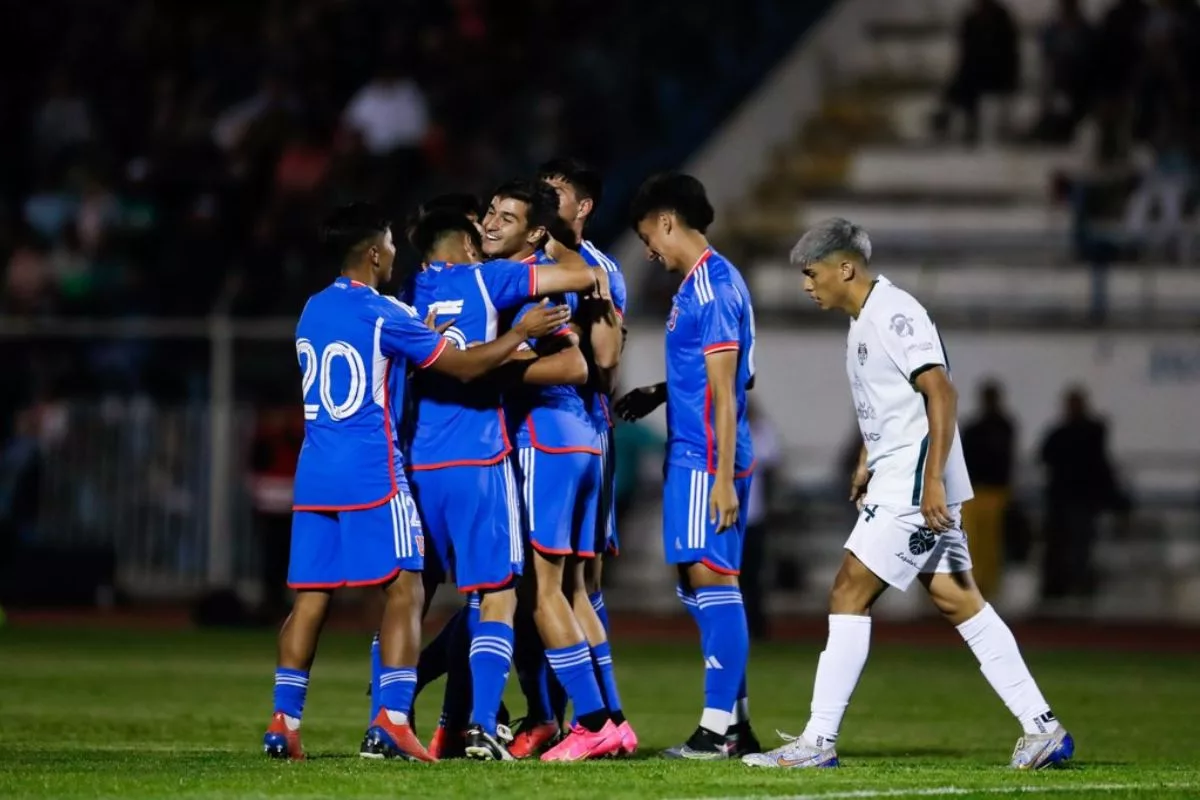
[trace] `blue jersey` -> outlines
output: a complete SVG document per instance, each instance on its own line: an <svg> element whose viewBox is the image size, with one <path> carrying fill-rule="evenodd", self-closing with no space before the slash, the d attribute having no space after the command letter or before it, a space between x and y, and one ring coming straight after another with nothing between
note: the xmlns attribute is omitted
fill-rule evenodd
<svg viewBox="0 0 1200 800"><path fill-rule="evenodd" d="M515 432L518 448L532 447L548 452L583 452L599 454L594 427L578 387L571 385L541 386L525 385L509 391L504 400L510 416L509 425ZM574 292L550 296L551 303L568 305L573 315L578 311L579 297ZM553 263L540 249L534 256L525 259L525 263ZM529 302L519 310L512 320L514 324L536 305ZM565 336L571 332L565 325L550 336ZM530 342L530 346L537 348L537 342Z"/></svg>
<svg viewBox="0 0 1200 800"><path fill-rule="evenodd" d="M296 328L296 348L301 369L305 420L305 439L299 457L294 488L294 509L314 511L344 511L371 508L384 504L398 493L403 464L397 432L403 423L405 377L409 363L424 368L435 362L447 345L447 340L425 326L414 309L359 282L342 277L308 300Z"/></svg>
<svg viewBox="0 0 1200 800"><path fill-rule="evenodd" d="M600 266L604 267L608 276L611 298L619 320L623 320L626 308L626 284L618 263L595 247L590 241L583 240L580 253L586 262L595 267ZM610 397L591 385L579 388L590 416L597 431L605 435L612 426L611 415L609 411Z"/></svg>
<svg viewBox="0 0 1200 800"><path fill-rule="evenodd" d="M732 350L739 355L734 384L737 420L735 475L747 474L753 467L753 452L747 412L747 387L754 374L755 326L749 291L739 271L718 253L708 248L686 276L675 296L667 325L666 346L668 442L666 463L715 474L718 462L712 395L706 370L705 355Z"/></svg>
<svg viewBox="0 0 1200 800"><path fill-rule="evenodd" d="M456 466L482 466L500 462L510 450L499 388L481 380L467 384L449 376L426 372L415 381L416 409L409 463L413 471ZM480 265L429 264L416 278L414 289L414 307L423 318L432 308L439 324L454 320L454 325L445 331L445 337L461 350L474 342L486 343L497 338L500 312L520 305L537 292L536 267L517 262L499 260Z"/></svg>

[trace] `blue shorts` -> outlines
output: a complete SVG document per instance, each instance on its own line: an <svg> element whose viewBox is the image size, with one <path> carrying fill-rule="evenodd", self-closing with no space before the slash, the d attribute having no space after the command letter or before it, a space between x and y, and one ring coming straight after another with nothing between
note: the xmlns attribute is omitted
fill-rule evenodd
<svg viewBox="0 0 1200 800"><path fill-rule="evenodd" d="M616 492L615 475L616 471L615 432L613 428L609 428L608 432L600 435L603 466L602 481L597 514L597 552L606 552L616 556L619 551L619 546L616 522Z"/></svg>
<svg viewBox="0 0 1200 800"><path fill-rule="evenodd" d="M663 530L665 559L670 564L703 563L715 572L737 575L740 570L752 476L736 478L734 483L740 506L738 521L734 527L718 533L710 519L709 502L714 476L706 472L675 465L666 465L663 507Z"/></svg>
<svg viewBox="0 0 1200 800"><path fill-rule="evenodd" d="M519 460L524 518L531 546L545 555L575 555L590 557L595 556L597 516L603 470L601 457L593 453L579 452L551 453L531 447L526 447L519 450Z"/></svg>
<svg viewBox="0 0 1200 800"><path fill-rule="evenodd" d="M401 571L422 571L424 564L424 536L416 505L406 486L402 482L399 493L386 502L370 509L330 512L294 511L288 577L288 587L299 590L321 590L382 584L391 580Z"/></svg>
<svg viewBox="0 0 1200 800"><path fill-rule="evenodd" d="M453 578L460 593L505 589L511 587L522 571L524 560L516 482L510 462L506 459L494 465L445 467L411 472L410 479L425 528L448 576Z"/></svg>

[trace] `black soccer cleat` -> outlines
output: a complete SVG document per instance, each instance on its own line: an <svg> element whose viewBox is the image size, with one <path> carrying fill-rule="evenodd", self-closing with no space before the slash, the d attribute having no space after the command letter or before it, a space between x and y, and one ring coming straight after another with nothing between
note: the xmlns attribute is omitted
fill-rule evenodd
<svg viewBox="0 0 1200 800"><path fill-rule="evenodd" d="M726 743L730 746L730 758L739 758L745 755L758 753L762 752L761 744L754 733L749 722L740 722L730 726L726 734Z"/></svg>
<svg viewBox="0 0 1200 800"><path fill-rule="evenodd" d="M681 745L666 749L662 754L664 758L678 760L728 760L731 756L731 744L725 735L718 734L702 727L698 727L688 740Z"/></svg>
<svg viewBox="0 0 1200 800"><path fill-rule="evenodd" d="M516 761L502 741L498 732L497 736L493 736L484 731L478 724L472 724L467 732L465 753L467 758L485 761Z"/></svg>

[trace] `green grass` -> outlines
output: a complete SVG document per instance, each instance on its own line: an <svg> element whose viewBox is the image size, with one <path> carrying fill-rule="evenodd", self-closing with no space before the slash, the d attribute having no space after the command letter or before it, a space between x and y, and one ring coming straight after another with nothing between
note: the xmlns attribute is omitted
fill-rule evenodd
<svg viewBox="0 0 1200 800"><path fill-rule="evenodd" d="M335 635L323 642L305 716L306 764L269 762L258 749L269 714L274 640L269 632L130 632L0 629L0 797L95 798L386 797L563 798L751 796L918 797L921 791L957 787L965 798L1032 792L1068 796L1176 798L1200 796L1200 689L1194 657L1139 654L1029 652L1031 667L1079 743L1076 768L1022 775L1003 767L1019 731L964 648L876 648L843 727L843 769L815 772L752 771L737 763L673 763L653 755L690 732L699 716L703 670L695 645L617 643L616 656L627 713L641 735L645 755L634 760L571 765L447 763L424 765L362 761L356 755L365 724L366 637ZM756 729L766 741L777 727L797 733L804 722L819 645L756 647L751 664L751 694ZM418 713L425 738L440 698L440 684L421 698Z"/></svg>

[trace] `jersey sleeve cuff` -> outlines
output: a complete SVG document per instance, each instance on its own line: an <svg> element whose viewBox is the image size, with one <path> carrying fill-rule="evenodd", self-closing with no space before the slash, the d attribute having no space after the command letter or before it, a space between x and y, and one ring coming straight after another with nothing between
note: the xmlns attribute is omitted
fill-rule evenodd
<svg viewBox="0 0 1200 800"><path fill-rule="evenodd" d="M537 267L533 265L529 265L529 296L533 297L538 295L538 290Z"/></svg>
<svg viewBox="0 0 1200 800"><path fill-rule="evenodd" d="M946 366L944 364L933 362L929 362L913 370L909 376L909 382L915 386L917 380L919 376L930 370Z"/></svg>
<svg viewBox="0 0 1200 800"><path fill-rule="evenodd" d="M431 355L419 364L417 368L424 369L430 367L442 355L448 344L448 340L443 336L437 345Z"/></svg>
<svg viewBox="0 0 1200 800"><path fill-rule="evenodd" d="M708 345L703 348L704 355L708 355L720 352L735 351L739 349L739 343L736 341L720 342Z"/></svg>

